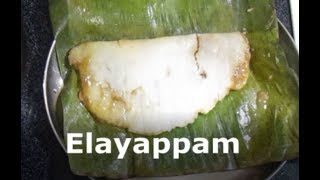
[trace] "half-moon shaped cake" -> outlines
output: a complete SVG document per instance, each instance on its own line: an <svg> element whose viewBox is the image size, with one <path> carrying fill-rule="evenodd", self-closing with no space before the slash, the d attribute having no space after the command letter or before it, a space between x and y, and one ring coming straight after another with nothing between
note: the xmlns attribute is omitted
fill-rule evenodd
<svg viewBox="0 0 320 180"><path fill-rule="evenodd" d="M80 76L81 84L80 99L88 110L100 122L105 122L121 128L126 128L131 132L147 135L154 135L193 123L199 113L207 113L232 90L241 89L246 83L248 76L250 55L248 42L245 36L238 32L233 33L192 34L188 35L164 37L152 39L108 41L87 42L74 47L69 54L69 61L76 69Z"/></svg>

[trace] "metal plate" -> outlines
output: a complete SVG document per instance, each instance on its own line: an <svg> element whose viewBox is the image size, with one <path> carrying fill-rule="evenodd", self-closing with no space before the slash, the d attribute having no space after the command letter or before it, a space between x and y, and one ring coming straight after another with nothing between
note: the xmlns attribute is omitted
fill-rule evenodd
<svg viewBox="0 0 320 180"><path fill-rule="evenodd" d="M53 41L47 60L44 75L43 87L44 99L49 122L53 130L55 135L63 149L66 151L63 138L63 120L62 107L57 100L60 92L63 86L63 79L61 78L57 62L57 59L55 51L55 41ZM240 180L253 179L251 180L270 179L285 165L286 161L282 162L278 162L256 167L229 171L211 173L207 173L187 175L180 176L164 177L169 180L192 179L198 178L203 179L208 179ZM286 54L289 65L299 74L299 55L293 39L282 23L278 20L279 26L279 31L280 43ZM162 177L153 177L151 178L131 178L134 179L148 179L159 180L165 179Z"/></svg>

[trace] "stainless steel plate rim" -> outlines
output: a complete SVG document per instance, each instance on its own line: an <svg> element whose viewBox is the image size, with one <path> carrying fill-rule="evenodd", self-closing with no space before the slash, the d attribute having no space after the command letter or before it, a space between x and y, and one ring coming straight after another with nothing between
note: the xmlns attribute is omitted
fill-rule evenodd
<svg viewBox="0 0 320 180"><path fill-rule="evenodd" d="M66 152L66 148L64 143L63 141L63 137L59 135L54 125L54 120L56 121L53 116L54 116L52 111L50 107L50 103L48 97L48 93L50 89L48 89L48 82L49 82L48 78L48 74L50 66L52 62L52 58L53 52L54 54L56 40L55 39L52 43L46 62L46 63L43 80L43 91L45 107L49 122L52 129L58 141L65 152ZM295 51L298 52L296 45L292 37L288 31L282 23L278 20L279 28L283 28L281 29L285 31L285 33L289 38L292 44L294 44ZM274 175L278 173L283 166L285 165L286 161L284 161L280 163L266 179L271 179ZM224 171L226 172L222 172L202 173L203 174L207 174L224 173L228 173L233 171ZM58 94L62 87L55 92L56 93ZM189 176L191 175L185 175L181 176L177 176L180 177L184 177ZM59 82L60 84L64 82L60 80L62 82ZM194 174L197 175L201 175L199 174ZM93 179L92 177L89 178ZM260 167L255 167L258 168ZM244 170L246 169L241 169Z"/></svg>

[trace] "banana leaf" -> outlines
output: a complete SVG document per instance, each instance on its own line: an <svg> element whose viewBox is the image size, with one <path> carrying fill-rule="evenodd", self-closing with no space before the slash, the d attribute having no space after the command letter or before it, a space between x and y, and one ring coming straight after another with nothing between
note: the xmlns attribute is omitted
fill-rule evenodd
<svg viewBox="0 0 320 180"><path fill-rule="evenodd" d="M279 44L278 29L273 0L160 0L74 0L70 1L62 0L49 0L50 15L56 40L56 53L61 74L65 79L64 88L60 95L63 108L64 130L65 140L67 133L76 132L93 132L93 139L98 137L119 138L123 140L127 138L145 137L149 139L151 152L147 154L134 154L131 146L123 159L117 159L118 153L115 144L112 140L112 154L100 155L95 153L89 154L68 154L71 169L75 174L106 177L111 178L122 178L136 176L164 176L219 171L250 167L267 163L295 158L299 152L298 110L299 94L299 82L297 73L288 65L286 56ZM66 58L69 50L76 45L85 41L131 39L140 39L196 33L233 32L235 31L245 32L251 48L250 76L245 87L238 91L232 91L207 114L200 114L193 124L154 136L142 136L111 125L97 123L78 99L78 94L80 87L79 79L76 71L69 66ZM181 154L179 159L173 159L172 149L157 160L152 158L152 141L153 137L167 137L172 144L174 138L184 137L189 138L191 142L196 137L204 137L208 139L224 137L228 138L235 137L239 140L239 154L227 153L209 154L195 154L190 151L185 154ZM213 150L209 145L209 153ZM82 144L83 150L87 144Z"/></svg>

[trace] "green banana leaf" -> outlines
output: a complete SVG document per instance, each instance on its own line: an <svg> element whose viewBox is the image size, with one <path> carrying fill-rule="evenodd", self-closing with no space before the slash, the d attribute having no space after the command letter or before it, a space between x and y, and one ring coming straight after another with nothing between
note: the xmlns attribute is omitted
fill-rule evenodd
<svg viewBox="0 0 320 180"><path fill-rule="evenodd" d="M49 0L50 6L50 14L56 41L56 53L58 60L61 74L65 79L64 88L60 96L63 108L64 128L64 135L73 132L93 132L93 139L98 137L119 138L124 141L125 138L144 137L110 125L97 123L78 99L78 93L80 88L79 79L76 71L68 65L66 57L69 50L81 42L99 40L139 39L195 33L220 32L232 32L237 31L246 32L251 48L250 76L245 87L238 91L232 91L207 114L200 114L194 123L182 128L176 128L171 131L155 136L145 136L150 142L150 154L136 154L132 152L132 143L123 159L117 159L118 151L112 140L112 154L100 155L95 153L89 154L68 154L71 169L74 173L79 175L102 176L110 178L122 178L136 176L163 176L229 170L254 166L276 161L280 161L297 157L299 152L298 110L299 94L299 84L296 72L288 66L286 56L279 44L278 29L273 0L143 0L74 0L70 1L62 0ZM192 151L181 155L179 159L173 159L172 147L167 154L160 155L159 160L154 160L152 156L152 141L153 137L165 137L169 139L172 145L173 138L186 137L192 141L196 137L202 137L210 139L224 137L228 138L235 137L239 140L239 154L211 154L193 154ZM261 100L262 95L268 99ZM87 144L82 144L83 150ZM212 152L211 145L208 152Z"/></svg>

